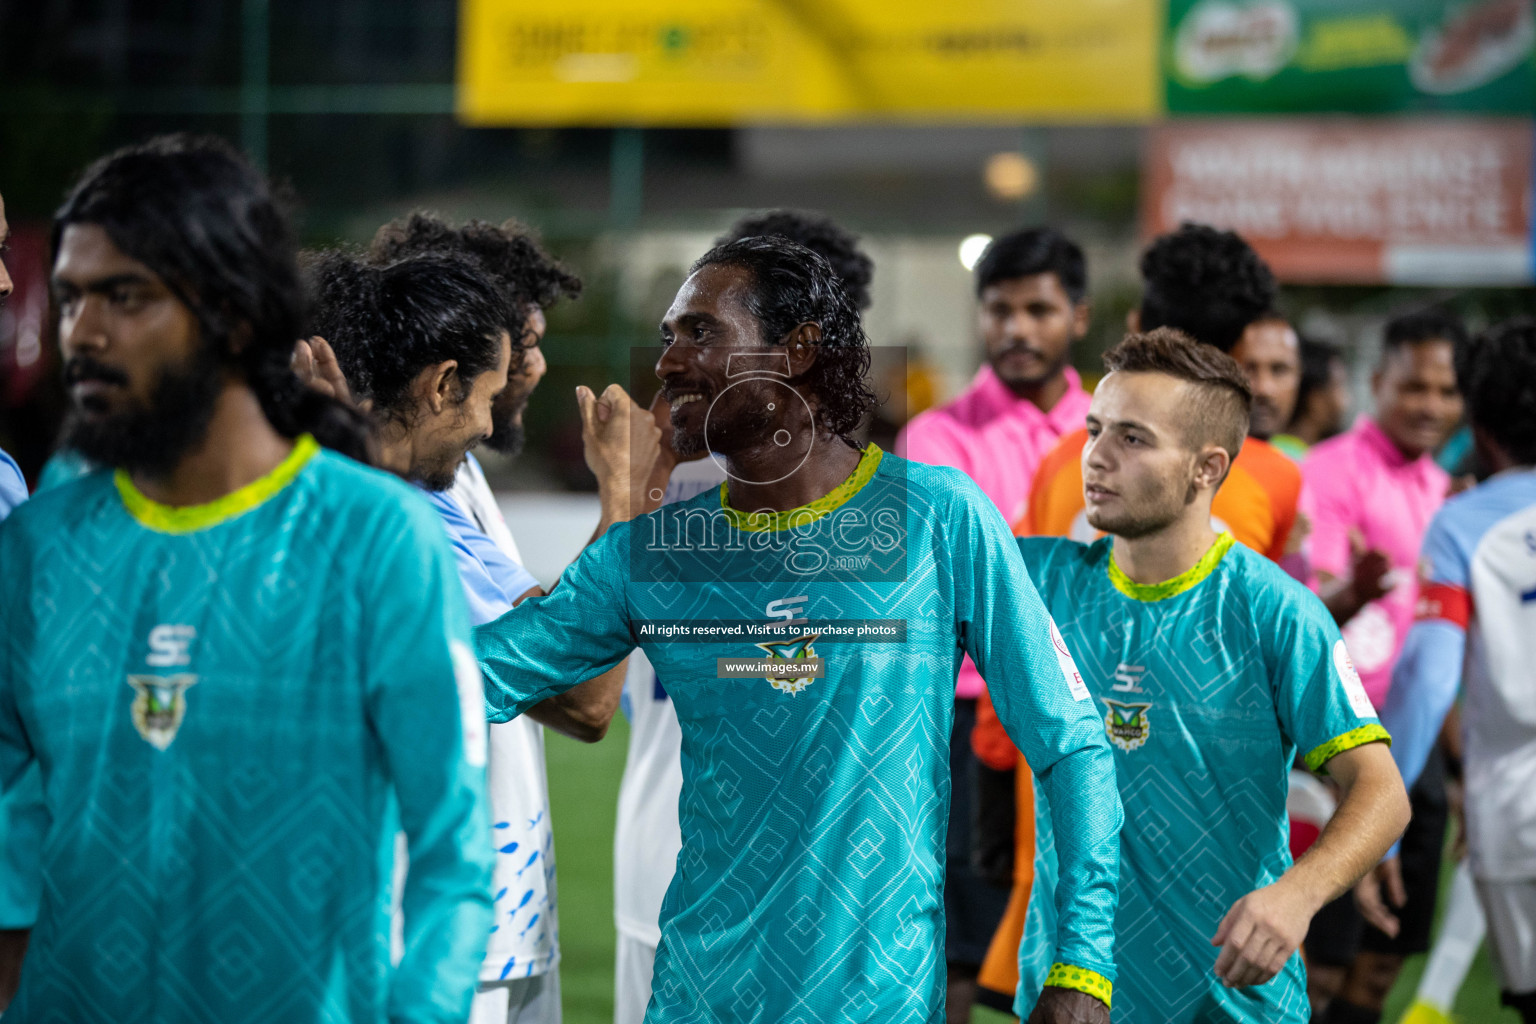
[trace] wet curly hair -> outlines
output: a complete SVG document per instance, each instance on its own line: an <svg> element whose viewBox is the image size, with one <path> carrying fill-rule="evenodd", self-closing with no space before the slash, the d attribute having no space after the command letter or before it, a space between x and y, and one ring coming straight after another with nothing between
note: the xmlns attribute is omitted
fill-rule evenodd
<svg viewBox="0 0 1536 1024"><path fill-rule="evenodd" d="M307 268L315 301L315 329L331 343L341 369L357 398L371 398L376 416L412 424L417 411L407 406L410 384L424 368L449 360L456 360L460 402L467 395L477 377L495 367L507 322L516 316L510 298L480 264L466 256L447 252L420 253L384 266L366 263L343 251L320 255Z"/></svg>
<svg viewBox="0 0 1536 1024"><path fill-rule="evenodd" d="M368 251L368 262L381 265L393 263L404 257L433 252L459 252L474 258L507 289L519 314L530 304L546 310L562 297L577 298L583 286L580 279L542 249L532 229L512 218L499 225L472 219L456 227L436 214L419 211L381 226L375 234ZM515 339L521 334L523 324L509 325Z"/></svg>
<svg viewBox="0 0 1536 1024"><path fill-rule="evenodd" d="M780 235L753 236L716 246L697 260L690 269L690 274L712 265L738 266L752 274L752 285L746 300L747 310L759 323L764 344L777 346L798 324L815 323L822 329L816 361L801 379L813 396L817 419L826 429L853 445L850 435L879 401L866 379L872 361L869 346L856 308L833 266L819 253Z"/></svg>
<svg viewBox="0 0 1536 1024"><path fill-rule="evenodd" d="M821 255L830 265L843 284L848 296L858 310L867 310L871 304L870 286L874 268L873 261L857 246L858 238L824 215L802 211L781 209L748 215L740 220L715 242L717 246L755 236L777 236L789 239Z"/></svg>
<svg viewBox="0 0 1536 1024"><path fill-rule="evenodd" d="M1271 270L1258 255L1238 234L1187 221L1174 231L1157 238L1145 252L1139 265L1145 288L1139 311L1141 330L1145 332L1161 327L1171 327L1229 354L1249 325L1262 319L1275 305L1279 289Z"/></svg>

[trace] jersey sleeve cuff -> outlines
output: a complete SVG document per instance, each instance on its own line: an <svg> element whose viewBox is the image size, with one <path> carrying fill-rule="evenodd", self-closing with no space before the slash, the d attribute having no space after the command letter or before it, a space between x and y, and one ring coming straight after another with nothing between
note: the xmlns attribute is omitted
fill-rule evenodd
<svg viewBox="0 0 1536 1024"><path fill-rule="evenodd" d="M1342 752L1373 742L1384 742L1391 746L1391 736L1380 724L1371 723L1356 728L1320 744L1305 755L1305 762L1308 769L1315 773L1321 772L1328 761Z"/></svg>
<svg viewBox="0 0 1536 1024"><path fill-rule="evenodd" d="M1070 989L1085 993L1104 1003L1107 1009L1111 1007L1112 982L1098 973L1089 969L1058 962L1052 964L1043 985Z"/></svg>

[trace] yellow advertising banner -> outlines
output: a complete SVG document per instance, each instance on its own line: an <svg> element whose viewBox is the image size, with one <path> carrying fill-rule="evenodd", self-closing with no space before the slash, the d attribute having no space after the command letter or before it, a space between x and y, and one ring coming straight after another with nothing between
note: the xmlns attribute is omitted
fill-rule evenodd
<svg viewBox="0 0 1536 1024"><path fill-rule="evenodd" d="M1012 120L1143 120L1160 111L1162 86L1157 61L1162 6L1139 0L976 0L951 5L927 0L461 0L457 106L462 121L477 125L616 124L722 126L759 122L806 123L879 119L1003 121Z"/></svg>

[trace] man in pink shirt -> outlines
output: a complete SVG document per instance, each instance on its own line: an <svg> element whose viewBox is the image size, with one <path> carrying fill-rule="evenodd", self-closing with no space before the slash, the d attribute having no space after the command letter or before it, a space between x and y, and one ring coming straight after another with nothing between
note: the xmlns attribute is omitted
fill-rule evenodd
<svg viewBox="0 0 1536 1024"><path fill-rule="evenodd" d="M1447 495L1450 478L1433 460L1434 451L1447 439L1463 413L1455 372L1455 353L1467 340L1461 323L1446 313L1432 310L1395 317L1386 327L1382 359L1372 378L1375 413L1360 417L1349 431L1313 446L1301 468L1315 510L1310 553L1319 591L1339 625L1370 700L1378 707L1384 703L1393 668L1414 618L1420 548L1427 526ZM1403 840L1403 872L1407 898L1398 913L1401 928L1395 937L1363 925L1348 897L1328 907L1316 918L1308 946L1311 972L1325 988L1339 986L1323 1022L1375 1021L1405 956L1428 950L1437 892L1440 852L1446 824L1443 767L1425 772L1412 792L1413 819Z"/></svg>
<svg viewBox="0 0 1536 1024"><path fill-rule="evenodd" d="M1079 247L1053 228L1021 230L994 240L977 263L978 329L987 359L966 391L952 403L917 415L896 438L895 453L912 460L961 469L979 485L1010 524L1022 517L1038 464L1063 433L1082 427L1091 399L1069 362L1071 344L1085 334L1089 321L1085 259ZM971 851L972 807L978 785L1003 785L1011 808L1012 780L984 779L969 742L983 681L968 657L960 670L951 757L952 797L945 894L949 987L947 1019L968 1022L976 993L976 977L1010 895L1010 872L991 882L973 869ZM1013 849L1012 821L982 831L1006 833L998 837L1004 848Z"/></svg>

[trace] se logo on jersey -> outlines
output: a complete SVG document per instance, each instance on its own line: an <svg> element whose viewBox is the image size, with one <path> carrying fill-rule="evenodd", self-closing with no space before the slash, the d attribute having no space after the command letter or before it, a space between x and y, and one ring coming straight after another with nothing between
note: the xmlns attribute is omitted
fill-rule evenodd
<svg viewBox="0 0 1536 1024"><path fill-rule="evenodd" d="M159 750L166 750L175 737L186 712L186 691L198 681L198 675L187 673L168 676L133 674L127 675L127 683L137 692L131 706L131 718L141 737ZM146 665L153 668L169 668L191 664L190 648L196 634L195 628L189 625L162 624L154 627L148 637L148 653L145 658Z"/></svg>
<svg viewBox="0 0 1536 1024"><path fill-rule="evenodd" d="M811 634L788 641L759 643L754 645L765 652L769 662L794 662L817 658L817 653L811 644L819 638L819 634ZM806 594L768 601L763 612L770 619L781 620L781 625L798 625L806 622L804 602L809 601ZM807 676L768 674L767 678L771 686L792 695L799 693L811 683L813 677Z"/></svg>
<svg viewBox="0 0 1536 1024"><path fill-rule="evenodd" d="M1113 745L1126 752L1131 752L1145 744L1150 732L1148 713L1151 703L1124 703L1103 698L1107 710L1105 721L1106 735Z"/></svg>

